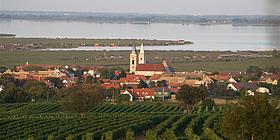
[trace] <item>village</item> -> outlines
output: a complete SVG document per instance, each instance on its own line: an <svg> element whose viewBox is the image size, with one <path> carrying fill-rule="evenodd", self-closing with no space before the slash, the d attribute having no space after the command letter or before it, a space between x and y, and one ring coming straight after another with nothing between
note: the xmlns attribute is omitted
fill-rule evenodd
<svg viewBox="0 0 280 140"><path fill-rule="evenodd" d="M204 71L182 72L175 72L176 68L173 68L171 64L164 60L162 63L147 63L143 43L139 52L134 46L129 56L130 60L130 70L126 71L121 68L107 68L96 66L57 65L33 64L27 62L23 65L18 66L13 70L7 69L0 75L9 75L16 79L23 80L35 80L45 83L50 88L69 88L81 83L92 83L97 84L109 91L110 91L106 98L108 101L112 101L115 94L127 95L127 99L130 101L144 101L148 100L165 101L176 101L176 94L182 85L187 85L193 87L202 87L206 88L208 92L208 96L212 96L218 98L231 98L243 96L259 94L272 95L273 93L272 89L278 85L278 81L280 78L280 72L270 72L260 71L259 67L250 66L246 72L210 72ZM2 84L0 87L0 93L5 88ZM60 81L60 86L58 86L58 81Z"/></svg>

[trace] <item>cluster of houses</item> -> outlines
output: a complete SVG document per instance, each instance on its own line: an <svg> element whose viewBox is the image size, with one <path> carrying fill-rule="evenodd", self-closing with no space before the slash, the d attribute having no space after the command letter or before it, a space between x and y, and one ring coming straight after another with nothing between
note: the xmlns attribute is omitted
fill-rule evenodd
<svg viewBox="0 0 280 140"><path fill-rule="evenodd" d="M25 80L34 80L41 81L45 83L50 86L52 86L52 84L49 78L57 78L61 80L63 84L63 86L68 87L74 86L77 82L79 78L75 76L75 71L79 69L83 69L83 76L86 77L90 75L91 76L96 76L95 73L98 68L99 67L89 66L78 66L74 65L70 67L68 66L57 65L37 64L29 64L28 61L25 65L21 65L16 67L14 71L10 69L8 69L4 72L1 74L7 74L12 76L16 79ZM40 68L40 70L24 70L28 68L29 67Z"/></svg>
<svg viewBox="0 0 280 140"><path fill-rule="evenodd" d="M227 84L227 89L239 92L242 90L246 92L247 95L255 95L256 93L267 94L271 93L268 88L259 86L261 82L273 85L277 85L280 78L280 73L275 74L269 73L264 73L259 79L252 81L241 82L240 77L247 76L249 75L245 73L219 73L215 74L201 71L187 72L176 72L167 62L163 61L162 63L154 64L149 64L146 59L143 46L142 44L141 49L139 54L135 47L130 54L130 71L126 73L126 77L123 77L117 80L107 79L101 79L100 74L99 67L87 66L76 66L46 65L34 65L27 63L24 65L16 67L15 71L8 69L2 74L8 74L17 79L25 79L42 81L51 86L51 82L47 78L52 77L59 78L65 87L69 87L77 84L78 78L74 72L79 69L83 70L80 76L86 79L91 76L99 80L103 88L108 89L112 88L117 89L121 89L120 94L128 95L130 101L137 100L143 101L144 100L151 100L160 99L165 100L167 99L176 100L176 94L182 85L187 85L196 87L203 86L207 87L212 84L223 83ZM24 69L31 66L37 66L42 68L45 70L31 71L25 71ZM140 88L139 84L141 81L150 86L144 88ZM165 81L165 85L158 85L156 84L161 81ZM151 87L151 83L155 83L155 85ZM0 92L3 88L0 85Z"/></svg>

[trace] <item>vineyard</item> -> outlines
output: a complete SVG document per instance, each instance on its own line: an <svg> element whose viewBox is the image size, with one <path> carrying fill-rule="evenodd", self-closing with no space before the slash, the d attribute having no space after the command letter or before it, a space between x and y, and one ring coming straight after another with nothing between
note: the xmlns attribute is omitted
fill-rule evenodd
<svg viewBox="0 0 280 140"><path fill-rule="evenodd" d="M153 103L142 103L120 104L102 104L93 108L88 112L82 115L64 111L62 105L58 103L23 103L19 104L0 104L0 139L37 139L41 140L48 139L91 139L108 139L105 137L109 135L114 139L120 139L125 137L126 131L127 129L131 129L136 135L141 134L145 135L145 131L150 129L161 139L167 131L169 131L175 134L177 139L205 139L216 140L223 139L218 126L219 118L224 108L210 109L203 109L199 108L195 109L191 115L185 115L182 107L178 105L169 105Z"/></svg>

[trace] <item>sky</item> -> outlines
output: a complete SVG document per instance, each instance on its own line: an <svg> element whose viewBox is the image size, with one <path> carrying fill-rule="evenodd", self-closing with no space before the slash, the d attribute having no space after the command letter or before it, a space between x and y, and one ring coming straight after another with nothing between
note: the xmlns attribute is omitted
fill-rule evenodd
<svg viewBox="0 0 280 140"><path fill-rule="evenodd" d="M170 14L197 15L280 15L280 0L0 0L0 10L6 10L29 11L63 11L86 12L98 12L121 13L143 13L166 14Z"/></svg>

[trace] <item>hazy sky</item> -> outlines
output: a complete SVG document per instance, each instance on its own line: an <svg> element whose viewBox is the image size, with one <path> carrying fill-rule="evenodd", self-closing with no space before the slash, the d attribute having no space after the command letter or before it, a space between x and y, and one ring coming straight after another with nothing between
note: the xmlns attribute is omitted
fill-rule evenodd
<svg viewBox="0 0 280 140"><path fill-rule="evenodd" d="M0 0L0 10L17 10L40 11L75 11L98 12L103 12L126 13L149 13L172 14L196 14L209 15L214 14L237 15L258 15L273 14L280 15L280 0Z"/></svg>

